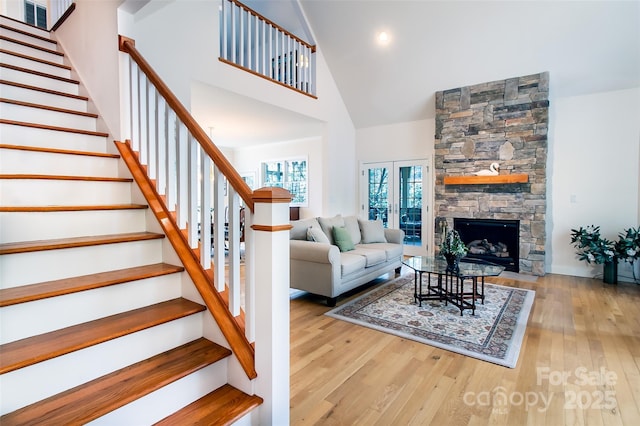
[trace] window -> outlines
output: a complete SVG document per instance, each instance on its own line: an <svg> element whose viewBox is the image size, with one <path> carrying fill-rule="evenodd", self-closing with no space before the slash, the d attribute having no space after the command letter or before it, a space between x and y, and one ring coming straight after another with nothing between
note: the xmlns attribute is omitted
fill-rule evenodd
<svg viewBox="0 0 640 426"><path fill-rule="evenodd" d="M282 187L290 191L292 196L292 200L291 204L295 206L305 206L308 204L307 159L292 159L290 160L285 160L266 162L262 163L262 181L264 186L273 186Z"/></svg>
<svg viewBox="0 0 640 426"><path fill-rule="evenodd" d="M34 25L41 28L46 29L47 25L46 7L42 5L34 3L30 1L25 1L25 22L29 24Z"/></svg>

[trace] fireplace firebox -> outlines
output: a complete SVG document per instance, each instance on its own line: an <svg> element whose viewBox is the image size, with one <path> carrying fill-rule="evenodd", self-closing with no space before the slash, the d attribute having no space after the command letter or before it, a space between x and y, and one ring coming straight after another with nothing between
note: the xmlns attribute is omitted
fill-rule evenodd
<svg viewBox="0 0 640 426"><path fill-rule="evenodd" d="M465 258L487 261L504 266L507 271L519 272L519 220L474 219L454 218L454 229L458 231L462 240L467 246L469 250Z"/></svg>

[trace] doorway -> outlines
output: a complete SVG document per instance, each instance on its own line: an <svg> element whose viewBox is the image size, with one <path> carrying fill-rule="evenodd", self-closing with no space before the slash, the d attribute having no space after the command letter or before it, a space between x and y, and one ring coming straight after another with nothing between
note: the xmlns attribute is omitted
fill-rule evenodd
<svg viewBox="0 0 640 426"><path fill-rule="evenodd" d="M427 160L410 160L408 161L363 163L360 170L361 184L361 206L360 217L372 220L381 220L386 228L398 228L404 231L405 255L428 255L430 236L428 227L430 211L430 183L429 168Z"/></svg>

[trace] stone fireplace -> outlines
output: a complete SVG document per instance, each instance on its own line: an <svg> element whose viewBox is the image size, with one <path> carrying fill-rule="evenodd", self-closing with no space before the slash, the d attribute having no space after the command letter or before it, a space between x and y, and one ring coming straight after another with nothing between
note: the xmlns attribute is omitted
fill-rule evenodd
<svg viewBox="0 0 640 426"><path fill-rule="evenodd" d="M440 242L444 221L450 230L454 228L454 219L483 219L516 221L518 225L518 255L516 271L544 276L545 249L547 133L548 115L548 72L436 92L435 185L436 245ZM475 172L487 169L495 162L499 164L499 177L478 180L458 178L473 176Z"/></svg>

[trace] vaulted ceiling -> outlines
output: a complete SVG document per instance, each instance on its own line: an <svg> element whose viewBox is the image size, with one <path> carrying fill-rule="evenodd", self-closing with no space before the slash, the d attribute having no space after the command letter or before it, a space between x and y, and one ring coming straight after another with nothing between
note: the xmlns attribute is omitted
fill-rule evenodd
<svg viewBox="0 0 640 426"><path fill-rule="evenodd" d="M433 118L435 92L443 90L546 71L550 73L551 98L640 87L640 1L511 1L357 0L299 0L246 0L246 4L304 39L316 43L326 60L355 127L360 128ZM301 126L284 138L305 138L305 128L316 130L313 126ZM386 31L390 37L389 44L379 45L375 39L380 31ZM290 123L293 117L280 110L285 121ZM226 144L234 146L231 133ZM251 144L245 137L243 144Z"/></svg>
<svg viewBox="0 0 640 426"><path fill-rule="evenodd" d="M367 127L434 117L434 93L438 91L545 71L549 71L551 91L554 96L568 96L640 86L640 1L511 1L345 0L330 1L316 0L300 0L318 44L326 59L356 128ZM390 36L390 42L384 46L376 44L376 34L384 29Z"/></svg>

